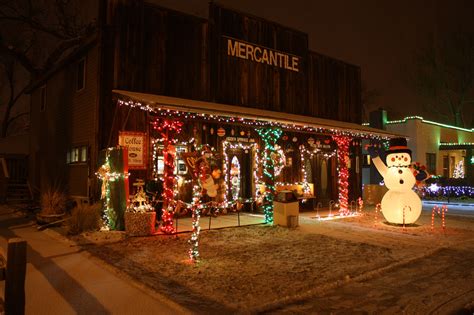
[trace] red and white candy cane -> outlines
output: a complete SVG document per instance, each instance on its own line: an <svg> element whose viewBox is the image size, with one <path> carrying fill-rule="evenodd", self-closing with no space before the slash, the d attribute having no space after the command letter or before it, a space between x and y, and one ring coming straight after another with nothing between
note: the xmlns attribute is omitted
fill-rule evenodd
<svg viewBox="0 0 474 315"><path fill-rule="evenodd" d="M379 202L377 205L376 203L375 210L375 214L374 227L376 226L378 219L378 214L381 210L381 205Z"/></svg>
<svg viewBox="0 0 474 315"><path fill-rule="evenodd" d="M447 205L443 205L441 209L442 217L442 228L444 232L446 227L445 220L445 214L448 210Z"/></svg>
<svg viewBox="0 0 474 315"><path fill-rule="evenodd" d="M404 206L403 211L403 231L406 231L405 219L406 217L405 213L405 209L408 208L409 211L411 211L411 207L409 206Z"/></svg>
<svg viewBox="0 0 474 315"><path fill-rule="evenodd" d="M431 222L431 231L435 230L434 229L434 220L435 212L439 212L439 208L436 204L432 209Z"/></svg>

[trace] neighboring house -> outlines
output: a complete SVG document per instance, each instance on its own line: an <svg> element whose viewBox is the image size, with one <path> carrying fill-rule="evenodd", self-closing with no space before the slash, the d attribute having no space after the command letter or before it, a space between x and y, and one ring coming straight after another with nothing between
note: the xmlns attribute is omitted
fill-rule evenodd
<svg viewBox="0 0 474 315"><path fill-rule="evenodd" d="M99 150L118 145L120 131L142 132L150 135L150 124L157 115L180 112L179 118L185 122L186 135L197 137L197 142L210 144L221 150L222 139L218 131L238 141L239 133L249 140L260 142L253 126L245 124L278 124L286 131L279 143L288 158L280 181L290 183L301 182L305 170L304 179L313 184L315 192L321 200L338 199L336 143L331 136L343 134L350 137L347 160L350 201L361 196L361 138L388 138L391 133L361 126L361 93L360 68L308 50L308 34L253 16L210 3L208 20L139 1L110 0L101 2L99 13L99 32L31 86L31 110L30 177L33 184L41 190L55 184L67 187L69 194L78 198L96 198L98 189L95 173L98 167ZM147 155L144 170L131 170L131 182L136 178L153 179L162 165L157 148L149 140L145 145ZM153 106L154 114L122 106L128 100ZM237 155L243 169L253 167L249 160L249 150L245 149ZM256 189L250 176L242 176L242 185L248 184L253 187L241 187L240 191L248 195ZM311 149L305 162L300 155L301 145ZM239 121L238 117L246 117L247 121Z"/></svg>
<svg viewBox="0 0 474 315"><path fill-rule="evenodd" d="M474 129L461 128L424 119L423 117L417 116L407 117L401 120L387 120L382 118L387 116L382 111L378 111L378 119L370 123L381 126L385 130L398 134L404 135L409 138L408 145L412 152L412 161L420 163L425 166L430 174L447 178L458 178L462 177L466 179L470 185L474 185L474 161L473 157L474 149Z"/></svg>

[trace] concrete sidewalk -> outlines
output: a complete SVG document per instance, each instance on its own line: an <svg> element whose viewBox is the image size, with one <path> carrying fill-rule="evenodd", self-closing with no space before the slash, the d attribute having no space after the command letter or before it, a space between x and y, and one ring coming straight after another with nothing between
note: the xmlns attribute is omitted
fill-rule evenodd
<svg viewBox="0 0 474 315"><path fill-rule="evenodd" d="M37 231L36 226L29 218L7 206L0 205L0 246L5 249L8 238L21 237L28 242L26 286L26 314L162 314L180 314L189 313L186 309L165 298L158 294L141 287L129 279L125 280L117 276L112 269L78 248L58 239L46 231L42 232ZM3 297L3 284L1 288Z"/></svg>

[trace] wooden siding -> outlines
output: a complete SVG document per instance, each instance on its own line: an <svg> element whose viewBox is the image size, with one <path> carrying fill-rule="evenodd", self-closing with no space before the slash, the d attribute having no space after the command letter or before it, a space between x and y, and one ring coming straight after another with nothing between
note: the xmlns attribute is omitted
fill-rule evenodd
<svg viewBox="0 0 474 315"><path fill-rule="evenodd" d="M30 172L33 185L43 190L52 185L62 185L73 195L87 195L87 181L83 180L91 175L88 170L95 169L95 158L97 154L96 135L96 120L98 108L97 98L98 92L98 60L99 54L98 47L96 46L89 50L86 56L86 85L82 91L76 92L76 81L77 61L73 62L56 73L46 82L46 107L44 111L40 111L40 88L35 90L32 94L30 113L31 113L31 127L30 152L32 156L30 166ZM77 176L77 169L72 170L66 163L66 153L72 146L85 145L89 147L91 159L89 166L80 168L84 174Z"/></svg>
<svg viewBox="0 0 474 315"><path fill-rule="evenodd" d="M337 120L362 124L361 85L360 68L323 55L311 52L308 59L308 97L311 110L310 115L317 117Z"/></svg>
<svg viewBox="0 0 474 315"><path fill-rule="evenodd" d="M210 43L211 61L210 65L211 79L211 97L213 101L228 104L302 114L309 114L307 107L307 88L305 72L308 43L307 34L286 28L275 23L227 9L211 4L209 16L210 22ZM256 45L298 56L300 59L299 72L288 70L265 64L239 58L228 56L224 36L230 37Z"/></svg>

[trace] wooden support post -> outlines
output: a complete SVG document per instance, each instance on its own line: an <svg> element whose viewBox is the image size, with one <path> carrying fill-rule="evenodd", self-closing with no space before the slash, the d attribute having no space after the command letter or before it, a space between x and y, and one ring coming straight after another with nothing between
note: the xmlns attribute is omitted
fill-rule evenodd
<svg viewBox="0 0 474 315"><path fill-rule="evenodd" d="M26 255L27 245L26 241L19 238L13 238L8 240L7 259L5 289L5 312L7 315L12 314L24 314L25 308L25 287L26 265Z"/></svg>

